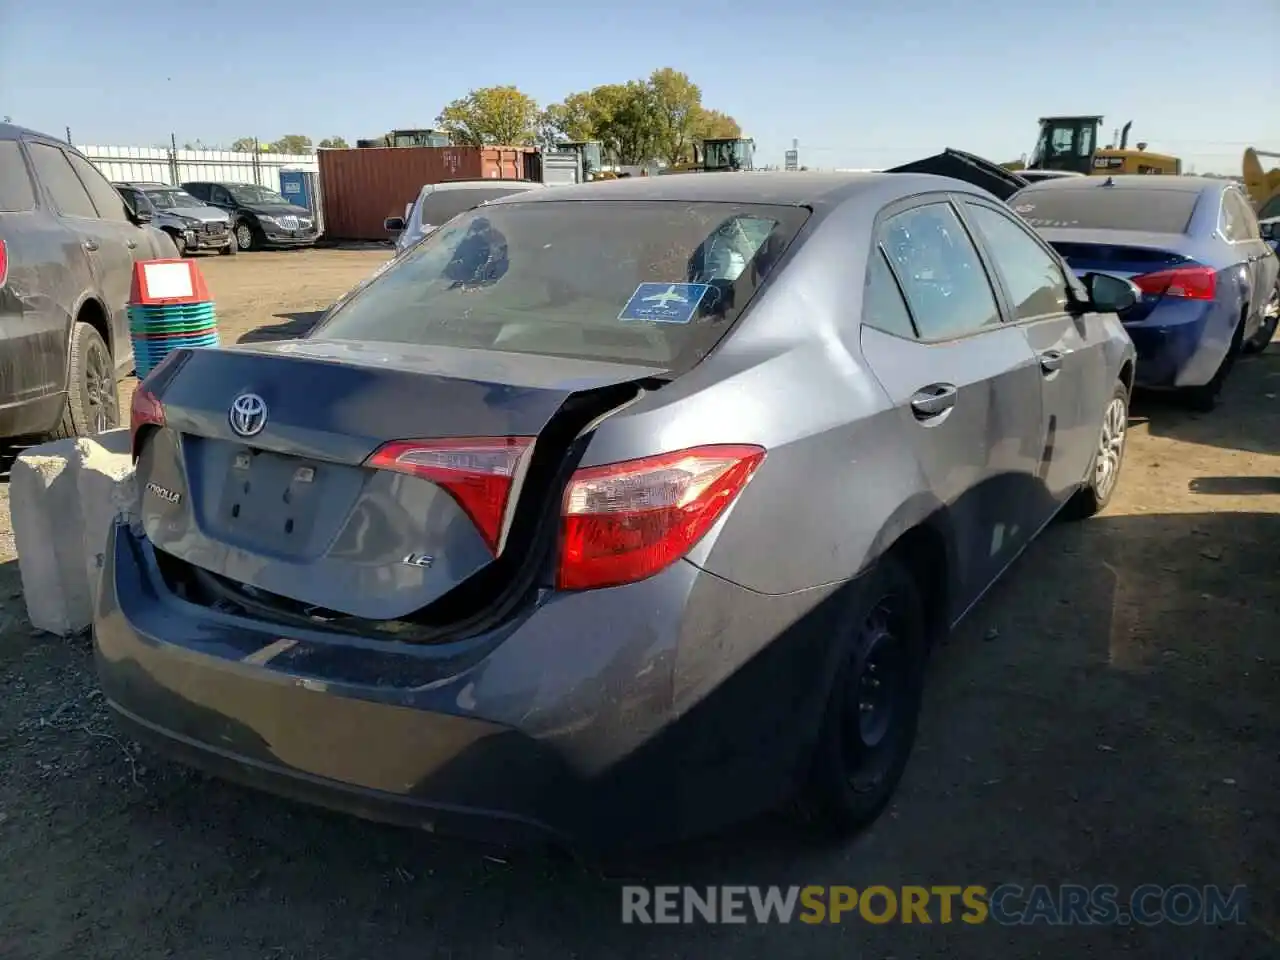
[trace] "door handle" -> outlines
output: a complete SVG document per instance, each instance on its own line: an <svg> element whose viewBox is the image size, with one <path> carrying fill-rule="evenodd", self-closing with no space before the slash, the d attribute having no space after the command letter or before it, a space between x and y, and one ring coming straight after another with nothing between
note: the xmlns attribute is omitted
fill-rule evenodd
<svg viewBox="0 0 1280 960"><path fill-rule="evenodd" d="M912 395L910 402L912 409L919 420L936 418L955 406L957 399L957 389L953 384L935 384L922 388Z"/></svg>
<svg viewBox="0 0 1280 960"><path fill-rule="evenodd" d="M1046 374L1051 374L1060 370L1063 362L1063 354L1056 350L1050 350L1039 354L1038 358L1042 371Z"/></svg>
<svg viewBox="0 0 1280 960"><path fill-rule="evenodd" d="M82 242L83 248L87 251L93 252L99 250L99 243L95 240L86 240Z"/></svg>

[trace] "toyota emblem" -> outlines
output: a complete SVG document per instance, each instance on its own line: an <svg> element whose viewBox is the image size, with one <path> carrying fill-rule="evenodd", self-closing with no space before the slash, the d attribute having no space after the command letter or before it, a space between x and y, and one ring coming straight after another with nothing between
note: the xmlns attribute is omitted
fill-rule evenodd
<svg viewBox="0 0 1280 960"><path fill-rule="evenodd" d="M233 401L229 413L229 422L234 432L241 437L252 437L261 432L267 423L267 404L258 394L247 393L239 396Z"/></svg>

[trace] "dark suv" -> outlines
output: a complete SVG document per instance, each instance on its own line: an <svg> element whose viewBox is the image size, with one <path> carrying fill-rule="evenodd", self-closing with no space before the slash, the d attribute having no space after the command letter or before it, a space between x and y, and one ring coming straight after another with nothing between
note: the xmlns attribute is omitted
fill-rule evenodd
<svg viewBox="0 0 1280 960"><path fill-rule="evenodd" d="M227 211L232 217L234 234L239 251L271 246L311 246L317 241L318 233L312 213L306 208L290 203L280 194L262 186L242 183L197 181L183 183L182 188L198 199Z"/></svg>
<svg viewBox="0 0 1280 960"><path fill-rule="evenodd" d="M120 425L117 380L134 368L127 312L134 262L178 257L172 239L150 225L147 213L132 213L120 195L92 164L71 146L52 137L12 125L0 124L0 438L84 436Z"/></svg>

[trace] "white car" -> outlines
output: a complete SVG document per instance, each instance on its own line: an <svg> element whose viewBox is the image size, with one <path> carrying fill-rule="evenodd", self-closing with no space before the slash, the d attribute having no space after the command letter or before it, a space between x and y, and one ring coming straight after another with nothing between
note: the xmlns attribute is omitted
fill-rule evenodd
<svg viewBox="0 0 1280 960"><path fill-rule="evenodd" d="M396 237L395 247L397 256L450 219L487 201L526 190L543 188L545 184L531 181L489 179L451 181L423 186L417 198L406 206L404 216L386 218L383 226Z"/></svg>

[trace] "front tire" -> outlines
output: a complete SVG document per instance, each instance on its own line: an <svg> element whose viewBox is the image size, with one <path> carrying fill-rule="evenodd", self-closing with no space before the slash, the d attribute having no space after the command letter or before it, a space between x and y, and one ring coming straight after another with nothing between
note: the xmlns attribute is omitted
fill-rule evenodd
<svg viewBox="0 0 1280 960"><path fill-rule="evenodd" d="M261 239L252 225L246 221L242 220L235 225L233 241L240 251L252 250L263 245Z"/></svg>
<svg viewBox="0 0 1280 960"><path fill-rule="evenodd" d="M1068 519L1085 519L1102 511L1109 503L1117 487L1126 444L1130 390L1123 381L1118 381L1105 409L1097 443L1085 484L1067 506Z"/></svg>
<svg viewBox="0 0 1280 960"><path fill-rule="evenodd" d="M841 639L836 677L827 706L805 799L823 827L837 835L847 835L872 823L887 806L901 778L913 748L921 703L929 636L919 587L908 569L892 554L882 557L867 578L861 598L845 622L846 632Z"/></svg>
<svg viewBox="0 0 1280 960"><path fill-rule="evenodd" d="M185 258L188 253L187 244L184 236L178 233L171 233L169 234L173 241L179 258Z"/></svg>
<svg viewBox="0 0 1280 960"><path fill-rule="evenodd" d="M118 392L113 361L105 343L96 329L84 322L77 322L72 329L68 368L68 392L61 421L51 434L51 439L87 436L117 427L120 423Z"/></svg>

